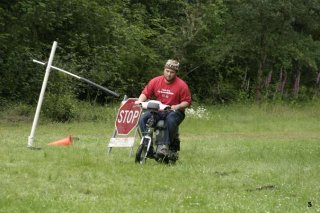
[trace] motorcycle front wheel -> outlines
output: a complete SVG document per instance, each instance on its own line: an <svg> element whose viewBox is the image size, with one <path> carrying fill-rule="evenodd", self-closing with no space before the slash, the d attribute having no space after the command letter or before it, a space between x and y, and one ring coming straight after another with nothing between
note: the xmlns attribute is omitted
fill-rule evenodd
<svg viewBox="0 0 320 213"><path fill-rule="evenodd" d="M147 145L145 143L141 143L143 144L140 144L137 150L135 160L136 163L144 164L146 163L147 149Z"/></svg>

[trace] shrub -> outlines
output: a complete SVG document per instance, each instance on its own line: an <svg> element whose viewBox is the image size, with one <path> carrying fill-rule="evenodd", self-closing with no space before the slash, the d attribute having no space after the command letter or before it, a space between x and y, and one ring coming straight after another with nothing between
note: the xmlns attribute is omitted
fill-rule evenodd
<svg viewBox="0 0 320 213"><path fill-rule="evenodd" d="M77 106L78 110L77 111L77 116L75 120L79 122L85 121L106 122L111 122L113 123L118 110L119 104L114 104L102 105L94 103L86 102L82 102L80 101Z"/></svg>
<svg viewBox="0 0 320 213"><path fill-rule="evenodd" d="M195 107L193 106L191 107L186 109L186 113L189 117L194 118L200 119L204 119L208 120L209 118L209 114L207 110L204 106L199 106Z"/></svg>
<svg viewBox="0 0 320 213"><path fill-rule="evenodd" d="M14 103L6 101L4 106L1 107L0 114L0 119L6 122L14 122L25 121L30 120L33 112L33 108L29 105L22 103Z"/></svg>
<svg viewBox="0 0 320 213"><path fill-rule="evenodd" d="M52 94L47 94L44 101L43 106L43 111L44 115L52 121L61 122L68 122L77 117L77 109L76 104L77 106L77 101L72 95L66 94L62 95Z"/></svg>

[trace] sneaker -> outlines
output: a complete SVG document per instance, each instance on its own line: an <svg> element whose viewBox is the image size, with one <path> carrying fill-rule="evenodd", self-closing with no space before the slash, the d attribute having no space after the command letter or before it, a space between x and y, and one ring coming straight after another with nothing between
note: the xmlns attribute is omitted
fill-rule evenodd
<svg viewBox="0 0 320 213"><path fill-rule="evenodd" d="M168 145L160 145L159 150L158 148L157 152L158 155L167 156L168 155L169 147Z"/></svg>
<svg viewBox="0 0 320 213"><path fill-rule="evenodd" d="M169 151L168 159L175 162L176 161L178 160L179 156L179 152L177 152Z"/></svg>

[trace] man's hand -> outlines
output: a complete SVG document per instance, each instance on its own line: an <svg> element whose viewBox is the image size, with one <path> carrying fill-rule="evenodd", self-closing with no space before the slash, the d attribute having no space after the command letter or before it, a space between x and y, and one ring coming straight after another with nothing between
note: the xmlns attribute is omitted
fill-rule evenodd
<svg viewBox="0 0 320 213"><path fill-rule="evenodd" d="M171 108L171 110L175 110L174 111L179 109L180 108L179 105L172 105Z"/></svg>
<svg viewBox="0 0 320 213"><path fill-rule="evenodd" d="M172 105L171 108L173 110L180 110L178 109L183 110L189 106L189 103L185 101L181 102L181 103L176 105Z"/></svg>
<svg viewBox="0 0 320 213"><path fill-rule="evenodd" d="M136 105L141 105L142 102L138 100L133 103Z"/></svg>

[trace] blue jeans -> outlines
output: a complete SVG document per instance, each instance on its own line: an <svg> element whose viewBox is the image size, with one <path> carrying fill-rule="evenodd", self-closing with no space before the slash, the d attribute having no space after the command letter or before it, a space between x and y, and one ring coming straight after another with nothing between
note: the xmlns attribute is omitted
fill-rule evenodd
<svg viewBox="0 0 320 213"><path fill-rule="evenodd" d="M182 111L178 110L175 111L164 112L160 112L156 113L155 117L155 121L154 126L160 120L165 120L166 125L164 139L164 144L166 145L170 145L174 138L177 133L178 129L179 126L184 119L186 114ZM146 124L148 120L151 116L151 112L145 112L141 117L139 121L139 125L143 136L146 131Z"/></svg>

